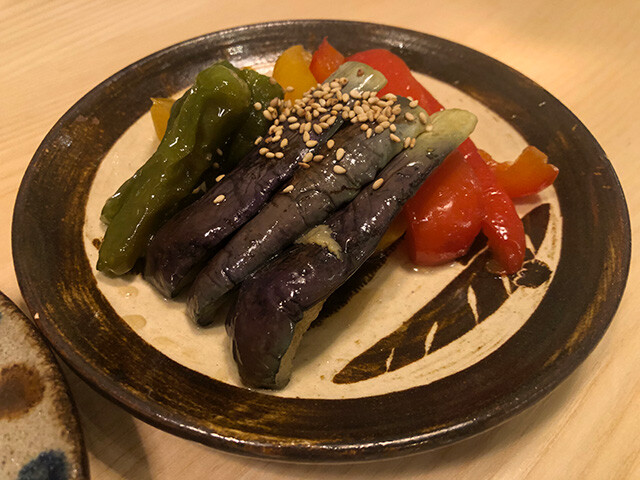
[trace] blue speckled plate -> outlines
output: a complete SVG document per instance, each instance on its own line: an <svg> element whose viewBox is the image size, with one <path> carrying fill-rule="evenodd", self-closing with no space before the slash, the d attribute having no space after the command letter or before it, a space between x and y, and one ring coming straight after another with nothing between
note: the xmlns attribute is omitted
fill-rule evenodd
<svg viewBox="0 0 640 480"><path fill-rule="evenodd" d="M23 480L72 480L89 478L87 457L77 416L66 382L53 355L34 326L4 294L0 293L0 478Z"/></svg>

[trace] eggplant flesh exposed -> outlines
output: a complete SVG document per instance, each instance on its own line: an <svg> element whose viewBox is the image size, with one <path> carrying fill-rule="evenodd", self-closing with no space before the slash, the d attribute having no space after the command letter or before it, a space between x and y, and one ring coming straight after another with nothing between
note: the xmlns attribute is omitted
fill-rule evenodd
<svg viewBox="0 0 640 480"><path fill-rule="evenodd" d="M215 252L216 248L229 236L255 215L263 205L284 182L291 177L305 155L318 149L330 139L345 120L338 116L332 126L317 134L313 129L309 132L310 138L318 143L311 148L297 132L290 130L288 121L283 123L285 127L281 137L289 142L279 149L284 155L280 158L270 159L258 152L267 146L263 139L240 163L237 167L219 181L201 198L175 215L161 227L149 245L146 256L145 277L165 296L175 296L192 281L198 271ZM368 66L357 62L347 62L340 67L327 82L334 78L345 78L349 81L342 88L342 92L359 91L377 91L387 83L382 74ZM320 123L318 119L313 119L313 124Z"/></svg>
<svg viewBox="0 0 640 480"><path fill-rule="evenodd" d="M201 325L207 325L213 321L217 307L223 303L223 296L273 256L281 251L307 230L321 222L333 212L353 199L364 185L374 180L378 172L403 149L403 143L393 139L393 133L386 129L377 134L367 136L360 123L345 128L334 136L335 146L319 151L324 156L319 165L314 162L313 168L298 170L290 182L292 191L274 196L253 219L241 228L198 274L189 293L188 307L190 315ZM395 123L395 136L400 139L417 137L426 128L418 119L419 115L426 114L421 107L409 107L410 101L399 97L397 104L401 110ZM344 173L335 173L336 166L343 167ZM403 115L410 112L412 116L410 121ZM341 147L344 152L339 158L337 152Z"/></svg>
<svg viewBox="0 0 640 480"><path fill-rule="evenodd" d="M428 131L419 136L413 149L403 150L379 175L384 181L378 190L368 186L348 205L328 218L326 222L309 232L296 244L274 259L243 282L228 317L228 333L232 338L233 352L242 381L249 387L279 389L289 382L293 358L301 338L317 314L324 300L353 274L373 252L393 219L407 200L414 194L433 169L471 133L476 123L476 116L463 110L447 110L430 116Z"/></svg>

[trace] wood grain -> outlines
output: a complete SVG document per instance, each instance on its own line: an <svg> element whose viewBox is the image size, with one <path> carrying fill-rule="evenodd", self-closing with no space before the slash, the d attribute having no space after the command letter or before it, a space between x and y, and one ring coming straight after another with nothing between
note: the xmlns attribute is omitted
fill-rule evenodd
<svg viewBox="0 0 640 480"><path fill-rule="evenodd" d="M289 18L340 18L387 23L430 33L470 46L512 66L542 85L570 108L592 132L608 154L624 188L631 213L633 235L637 234L635 211L640 202L635 163L640 156L640 145L636 139L640 121L634 111L640 100L638 85L640 40L640 3L633 0L616 1L606 5L593 1L577 3L543 1L439 2L405 1L401 7L388 8L387 2L373 1L366 4L347 0L331 8L317 2L195 1L183 6L161 0L132 2L18 1L4 0L0 2L0 85L5 93L0 103L0 150L4 172L0 179L0 288L23 307L13 269L10 246L11 214L20 179L35 149L57 119L88 90L119 69L156 50L197 35L242 24ZM297 465L251 460L218 452L149 427L98 395L72 374L68 374L78 405L90 455L92 478L101 479L246 478L273 479L277 478L528 479L564 478L607 479L640 478L640 333L635 321L640 299L634 290L639 278L634 254L627 291L607 335L586 362L546 399L507 423L477 437L443 449L398 460L357 465Z"/></svg>

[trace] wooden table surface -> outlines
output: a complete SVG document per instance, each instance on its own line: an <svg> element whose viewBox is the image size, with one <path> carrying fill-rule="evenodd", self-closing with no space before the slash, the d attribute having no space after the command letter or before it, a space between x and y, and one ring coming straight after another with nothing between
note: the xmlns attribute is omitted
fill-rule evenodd
<svg viewBox="0 0 640 480"><path fill-rule="evenodd" d="M10 239L11 215L20 180L35 150L54 122L88 90L121 68L161 48L204 33L248 23L291 18L338 18L386 23L437 35L479 50L519 70L555 95L580 118L603 146L619 176L631 211L633 234L637 234L635 212L640 203L640 178L636 164L640 159L640 117L636 111L640 105L640 2L633 0L568 2L543 0L425 2L421 1L388 2L343 0L338 4L298 1L202 0L182 3L162 0L119 2L1 0L0 5L0 85L5 93L0 101L0 226L0 289L24 309L13 268ZM275 463L229 455L171 435L143 423L99 395L66 369L79 410L94 479L302 478L493 479L640 479L640 331L637 320L640 302L636 289L640 274L634 254L627 289L610 329L590 357L548 397L508 422L488 432L449 447L401 459L354 465L308 465Z"/></svg>

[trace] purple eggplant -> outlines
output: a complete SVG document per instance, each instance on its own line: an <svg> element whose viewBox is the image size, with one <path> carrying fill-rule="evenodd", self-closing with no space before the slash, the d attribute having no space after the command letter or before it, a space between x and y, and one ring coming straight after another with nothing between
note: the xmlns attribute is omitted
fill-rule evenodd
<svg viewBox="0 0 640 480"><path fill-rule="evenodd" d="M190 290L188 304L190 316L201 325L207 325L215 319L218 306L224 303L224 295L273 256L281 251L307 230L326 219L331 213L352 200L366 184L371 182L387 163L403 149L405 139L411 140L424 131L425 127L420 118L426 118L426 111L404 98L398 98L394 106L397 113L393 131L381 128L377 134L373 134L373 129L379 124L357 123L342 130L334 136L335 146L319 151L323 158L311 168L297 171L289 183L290 187L272 198L253 219L244 225L198 274ZM366 127L371 127L371 132L367 135Z"/></svg>
<svg viewBox="0 0 640 480"><path fill-rule="evenodd" d="M432 115L429 121L428 131L419 136L413 149L404 150L380 173L378 181L368 186L348 205L308 232L292 247L274 259L243 282L228 317L228 332L232 338L233 352L242 379L246 386L264 388L282 388L288 383L294 355L302 336L318 313L324 300L353 274L373 252L391 222L403 205L417 190L433 169L471 133L477 121L474 115L462 110L449 110Z"/></svg>
<svg viewBox="0 0 640 480"><path fill-rule="evenodd" d="M215 252L217 247L230 235L253 217L278 188L291 177L304 156L317 150L340 128L345 120L340 116L336 116L334 123L317 131L313 128L309 133L309 138L315 145L304 140L294 127L297 120L281 122L285 127L278 141L277 153L282 152L283 156L271 157L261 154L260 150L268 147L264 140L242 160L236 168L217 182L203 197L178 213L162 226L149 245L146 256L145 276L164 296L173 296L190 283L197 272ZM346 62L332 75L334 79L347 78L347 83L341 86L344 93L355 91L377 91L387 83L384 76L372 68L358 62ZM315 118L310 122L316 126L324 122L320 118Z"/></svg>

